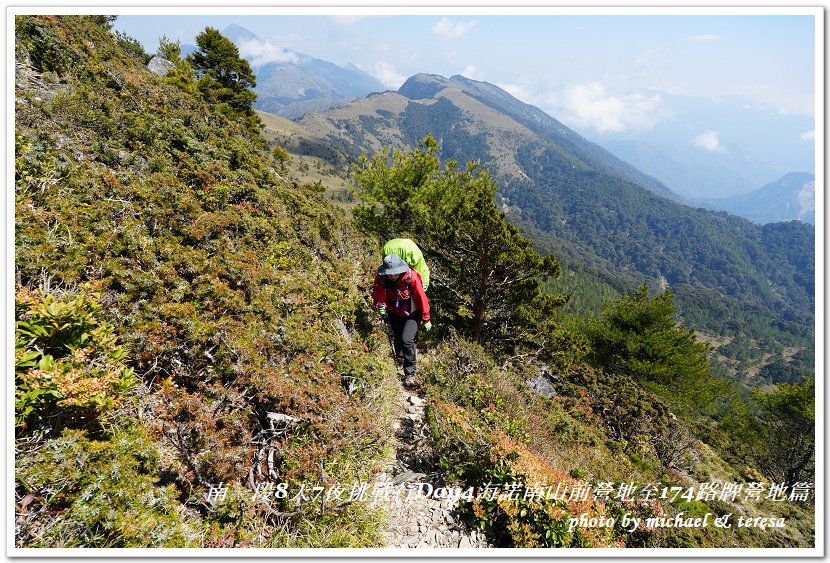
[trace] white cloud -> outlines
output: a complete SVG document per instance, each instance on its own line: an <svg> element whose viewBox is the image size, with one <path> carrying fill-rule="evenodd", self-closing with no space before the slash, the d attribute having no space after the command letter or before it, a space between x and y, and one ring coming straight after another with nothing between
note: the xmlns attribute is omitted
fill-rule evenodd
<svg viewBox="0 0 830 563"><path fill-rule="evenodd" d="M450 19L444 16L432 29L433 33L446 39L454 39L462 36L474 28L477 24L476 20L471 20L463 22L454 22Z"/></svg>
<svg viewBox="0 0 830 563"><path fill-rule="evenodd" d="M408 77L398 72L391 63L381 61L375 64L374 75L385 87L392 89L397 89L405 82Z"/></svg>
<svg viewBox="0 0 830 563"><path fill-rule="evenodd" d="M261 66L268 63L280 62L299 63L303 61L297 54L275 46L269 43L251 39L253 40L242 40L239 45L239 52L242 57L248 60L253 67Z"/></svg>
<svg viewBox="0 0 830 563"><path fill-rule="evenodd" d="M703 34L705 35L701 35L691 36L686 38L687 41L704 42L708 42L717 41L721 39L718 35L707 35Z"/></svg>
<svg viewBox="0 0 830 563"><path fill-rule="evenodd" d="M607 93L603 84L595 82L570 86L563 92L557 108L558 118L567 123L594 129L600 133L615 133L630 130L646 130L655 126L659 121L667 116L667 112L661 105L661 95L646 96L640 93L635 93L623 96L617 96Z"/></svg>
<svg viewBox="0 0 830 563"><path fill-rule="evenodd" d="M815 141L815 130L811 130L803 133L800 137L801 140L806 141Z"/></svg>
<svg viewBox="0 0 830 563"><path fill-rule="evenodd" d="M475 65L469 64L464 69L461 73L462 76L469 78L473 80L483 80L484 76Z"/></svg>
<svg viewBox="0 0 830 563"><path fill-rule="evenodd" d="M537 107L541 109L552 116L556 116L560 114L560 96L550 87L543 87L536 84L527 83L523 84L513 83L504 83L496 82L495 85L521 101Z"/></svg>
<svg viewBox="0 0 830 563"><path fill-rule="evenodd" d="M699 135L693 139L692 144L709 152L724 152L724 148L720 145L720 141L718 136L718 132L710 130Z"/></svg>
<svg viewBox="0 0 830 563"><path fill-rule="evenodd" d="M528 89L523 86L517 84L499 83L495 85L504 90L516 98L527 103L534 103L529 101L533 99L533 97Z"/></svg>

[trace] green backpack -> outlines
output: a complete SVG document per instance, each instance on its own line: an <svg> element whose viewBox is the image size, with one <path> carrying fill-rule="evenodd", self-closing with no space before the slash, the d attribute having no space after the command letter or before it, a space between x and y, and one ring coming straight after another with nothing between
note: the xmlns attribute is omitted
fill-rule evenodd
<svg viewBox="0 0 830 563"><path fill-rule="evenodd" d="M410 239L405 239L397 238L389 241L383 246L383 257L391 254L395 254L399 256L408 264L419 273L422 279L424 291L426 291L429 285L429 279L430 271L424 260L423 254L415 242Z"/></svg>

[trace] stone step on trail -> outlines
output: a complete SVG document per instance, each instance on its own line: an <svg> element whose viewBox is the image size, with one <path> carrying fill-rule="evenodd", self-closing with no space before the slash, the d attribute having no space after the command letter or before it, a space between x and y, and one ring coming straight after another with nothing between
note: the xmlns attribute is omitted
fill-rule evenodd
<svg viewBox="0 0 830 563"><path fill-rule="evenodd" d="M491 547L482 533L467 526L456 510L458 501L433 497L423 493L442 488L442 484L427 474L422 466L423 453L422 449L426 441L424 414L425 400L416 394L401 387L396 398L396 420L392 427L395 434L395 460L391 460L384 473L378 476L376 483L395 492L376 501L388 518L389 525L384 537L387 547L418 548L482 548Z"/></svg>

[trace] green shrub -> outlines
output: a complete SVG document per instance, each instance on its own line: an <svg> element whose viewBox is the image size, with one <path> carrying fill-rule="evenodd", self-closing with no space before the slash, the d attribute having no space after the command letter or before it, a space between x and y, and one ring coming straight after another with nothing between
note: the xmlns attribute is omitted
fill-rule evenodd
<svg viewBox="0 0 830 563"><path fill-rule="evenodd" d="M471 412L461 407L435 400L428 403L427 418L437 466L464 490L473 487L474 498L461 499L459 510L475 526L484 531L495 547L599 547L612 545L611 528L583 528L569 529L570 518L582 515L600 516L605 513L604 504L591 498L549 498L547 487L576 486L579 482L564 471L553 466L526 445L508 436L503 430L477 427L472 421L476 419ZM545 494L533 495L531 487L541 486ZM490 483L499 493L490 495L484 491ZM514 494L508 488L518 484Z"/></svg>
<svg viewBox="0 0 830 563"><path fill-rule="evenodd" d="M577 479L564 470L553 465L535 450L530 425L516 405L528 400L516 386L524 380L508 366L497 367L480 346L461 339L451 339L433 351L424 373L428 400L426 414L433 456L431 461L439 472L463 489L473 486L478 494L488 483L498 487L521 484L515 495L484 496L462 500L458 508L471 523L485 532L496 547L540 547L601 546L610 544L610 529L569 529L570 517L585 513L599 515L605 512L602 503L591 500L543 498L526 493L530 487L541 484L552 487L577 485Z"/></svg>
<svg viewBox="0 0 830 563"><path fill-rule="evenodd" d="M147 54L142 44L135 38L124 32L116 31L115 36L118 44L129 54L138 58L142 63L146 64L152 56Z"/></svg>
<svg viewBox="0 0 830 563"><path fill-rule="evenodd" d="M15 407L17 428L22 429L56 419L67 425L95 424L97 417L106 410L112 409L135 382L134 369L126 365L127 355L126 349L117 343L114 327L101 320L100 296L87 285L77 293L67 292L57 293L39 289L31 290L18 286L16 296L15 364L16 394Z"/></svg>
<svg viewBox="0 0 830 563"><path fill-rule="evenodd" d="M195 537L191 529L183 520L177 502L178 493L172 485L158 486L159 455L146 433L136 424L128 426L114 429L107 440L90 440L84 431L66 429L59 438L48 440L34 451L18 457L16 465L16 493L22 508L18 517L17 547L187 547L193 545Z"/></svg>
<svg viewBox="0 0 830 563"><path fill-rule="evenodd" d="M62 87L46 100L30 81L17 85L21 111L16 114L15 157L16 221L15 242L20 328L18 335L17 377L20 420L18 463L29 463L25 445L43 443L36 429L86 428L105 450L110 425L138 418L164 457L146 476L163 475L166 486L175 486L173 506L193 520L193 544L270 545L367 545L377 541L371 514L353 506L334 516L310 511L287 520L240 509L221 522L198 501L211 484L223 481L239 492L249 487L250 477L309 483L319 481L321 468L334 480L367 479L385 447L378 387L387 366L376 359L365 289L369 251L366 241L323 198L319 186L283 182L274 172L274 159L253 123L219 114L196 91L192 66L180 59L174 79L155 77L92 17L23 17L20 53L46 63L50 49L74 49L80 55L55 69ZM52 317L36 308L35 290L45 271L57 287L95 288L55 294L52 305L78 321L61 331L38 332ZM143 381L130 393L113 384L100 393L72 394L80 385L106 384L118 368L142 374ZM63 544L114 544L84 527L92 521L74 520L76 528L62 528ZM268 425L268 413L280 413L303 419L302 426L275 438ZM147 505L135 504L136 518L146 517ZM24 536L19 545L35 545L34 536ZM117 356L115 349L130 350L130 358Z"/></svg>

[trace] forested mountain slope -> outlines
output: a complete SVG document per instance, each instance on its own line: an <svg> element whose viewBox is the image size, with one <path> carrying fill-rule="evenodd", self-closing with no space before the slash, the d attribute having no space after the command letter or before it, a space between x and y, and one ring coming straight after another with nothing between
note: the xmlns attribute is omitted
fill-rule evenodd
<svg viewBox="0 0 830 563"><path fill-rule="evenodd" d="M458 76L450 78L422 74L412 77L396 92L377 94L319 114L309 114L297 122L318 138L325 138L352 158L365 149L371 153L383 147L413 147L428 133L441 142L442 157L463 162L474 159L492 171L508 216L532 235L539 247L577 265L594 277L621 279L613 284L624 291L641 283L674 289L681 314L692 326L728 339L742 338L756 341L756 347L774 349L794 346L803 350L813 348L815 228L798 222L760 226L735 216L685 206L663 196L672 196L661 184L625 164L534 107L524 104L495 86ZM797 367L810 369L810 359Z"/></svg>

